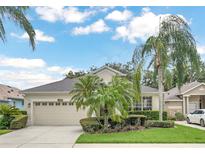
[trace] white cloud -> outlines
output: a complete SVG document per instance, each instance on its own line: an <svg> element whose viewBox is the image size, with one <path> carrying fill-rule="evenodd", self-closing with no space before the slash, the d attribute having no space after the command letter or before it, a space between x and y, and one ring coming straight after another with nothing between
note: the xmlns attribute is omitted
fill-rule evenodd
<svg viewBox="0 0 205 154"><path fill-rule="evenodd" d="M13 86L18 88L23 89L29 88L45 84L59 80L63 78L65 73L69 72L70 70L75 71L73 72L80 70L72 67L51 66L50 66L42 59L37 59L17 58L2 56L0 56L0 83L1 83Z"/></svg>
<svg viewBox="0 0 205 154"><path fill-rule="evenodd" d="M82 27L75 27L73 30L72 34L77 35L86 35L92 33L100 33L109 31L110 29L106 24L104 21L105 20L100 19L99 20L90 25L84 27L80 26Z"/></svg>
<svg viewBox="0 0 205 154"><path fill-rule="evenodd" d="M50 22L63 21L66 23L80 23L84 22L87 18L96 13L94 12L96 11L89 10L81 11L76 7L61 7L57 8L45 7L37 7L35 10L38 15L39 15L42 20L45 20Z"/></svg>
<svg viewBox="0 0 205 154"><path fill-rule="evenodd" d="M18 88L23 89L29 88L37 86L44 84L45 84L56 81L58 79L52 76L45 73L42 73L35 70L31 71L17 70L0 70L0 82L4 84L10 85Z"/></svg>
<svg viewBox="0 0 205 154"><path fill-rule="evenodd" d="M160 14L158 15L150 11L150 8L146 7L147 8L143 8L141 14L138 16L133 17L128 24L125 24L120 26L115 29L115 34L112 38L115 40L119 39L123 39L125 42L126 40L129 41L131 43L136 43L137 39L144 40L148 37L152 35L156 35L158 33L159 25L159 21L161 16L162 18L169 15L170 14ZM182 15L181 17L182 17L185 19Z"/></svg>
<svg viewBox="0 0 205 154"><path fill-rule="evenodd" d="M41 30L35 29L36 37L35 35L35 40L39 42L47 42L51 43L55 42L55 38L51 36L47 35L43 32ZM11 36L18 37L16 38L23 39L29 39L29 37L27 33L23 33L22 35L19 35L15 33L11 33Z"/></svg>
<svg viewBox="0 0 205 154"><path fill-rule="evenodd" d="M126 21L131 18L133 14L132 13L131 11L125 10L121 12L122 11L115 10L114 11L108 14L108 15L104 18L108 20L119 21Z"/></svg>
<svg viewBox="0 0 205 154"><path fill-rule="evenodd" d="M70 71L71 71L75 72L80 70L70 67L66 67L54 66L50 66L52 67L48 67L47 70L51 72L58 73L62 74L63 75L69 72Z"/></svg>
<svg viewBox="0 0 205 154"><path fill-rule="evenodd" d="M2 56L0 56L0 66L12 67L17 68L24 68L29 69L38 68L42 68L46 66L45 60L44 62L42 59L34 59L18 58L13 58Z"/></svg>
<svg viewBox="0 0 205 154"><path fill-rule="evenodd" d="M197 46L197 50L199 54L204 55L205 55L205 46Z"/></svg>

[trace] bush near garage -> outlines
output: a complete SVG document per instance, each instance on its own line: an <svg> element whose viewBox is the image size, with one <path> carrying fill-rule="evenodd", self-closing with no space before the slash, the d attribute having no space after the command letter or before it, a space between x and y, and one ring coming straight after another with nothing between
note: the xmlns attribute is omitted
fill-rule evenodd
<svg viewBox="0 0 205 154"><path fill-rule="evenodd" d="M153 127L166 128L170 128L174 127L174 121L165 121L153 120L149 120L147 121L146 122L145 127L148 128Z"/></svg>
<svg viewBox="0 0 205 154"><path fill-rule="evenodd" d="M93 133L99 131L103 127L99 120L95 117L88 117L90 118L85 118L80 120L80 123L84 132Z"/></svg>
<svg viewBox="0 0 205 154"><path fill-rule="evenodd" d="M134 115L143 115L147 117L147 120L159 120L159 111L154 111L146 110L144 111L133 111L129 112L129 114ZM163 120L167 120L167 113L165 110L163 113Z"/></svg>
<svg viewBox="0 0 205 154"><path fill-rule="evenodd" d="M0 122L0 129L9 129L10 127L10 125L13 119L15 119L15 115L20 115L22 114L19 109L14 106L12 106L8 104L1 104L0 107L0 113L1 117Z"/></svg>
<svg viewBox="0 0 205 154"><path fill-rule="evenodd" d="M177 121L181 121L185 120L185 118L183 114L179 112L176 112L175 114L175 118Z"/></svg>
<svg viewBox="0 0 205 154"><path fill-rule="evenodd" d="M11 121L10 125L10 129L18 129L25 128L27 123L28 116L26 115L17 115L13 116L16 117Z"/></svg>
<svg viewBox="0 0 205 154"><path fill-rule="evenodd" d="M11 121L15 118L13 116L9 116L1 115L0 122L0 129L9 129L9 128Z"/></svg>
<svg viewBox="0 0 205 154"><path fill-rule="evenodd" d="M24 110L20 110L20 111L23 115L27 115L27 111Z"/></svg>

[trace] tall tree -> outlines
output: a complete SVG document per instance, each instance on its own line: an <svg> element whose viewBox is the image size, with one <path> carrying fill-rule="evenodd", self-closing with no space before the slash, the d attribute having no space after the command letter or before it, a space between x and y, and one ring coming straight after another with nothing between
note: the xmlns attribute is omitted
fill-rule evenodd
<svg viewBox="0 0 205 154"><path fill-rule="evenodd" d="M11 21L12 21L17 25L24 30L25 30L29 37L29 40L33 50L35 49L35 32L32 26L28 20L25 15L25 11L29 8L25 6L0 6L0 38L4 43L6 39L6 34L3 21L7 18Z"/></svg>
<svg viewBox="0 0 205 154"><path fill-rule="evenodd" d="M164 86L164 75L165 71L168 67L176 69L177 84L180 91L180 88L183 83L184 76L185 72L185 66L190 66L194 70L199 70L199 56L197 53L195 40L192 35L188 24L181 17L174 15L170 15L163 18L160 22L159 27L159 31L157 35L149 37L145 43L144 47L142 51L142 57L146 57L146 61L150 60L148 66L149 67L153 66L154 70L157 74L158 78L159 100L159 109L160 113L159 116L159 120L162 121L163 106L164 102L163 98Z"/></svg>

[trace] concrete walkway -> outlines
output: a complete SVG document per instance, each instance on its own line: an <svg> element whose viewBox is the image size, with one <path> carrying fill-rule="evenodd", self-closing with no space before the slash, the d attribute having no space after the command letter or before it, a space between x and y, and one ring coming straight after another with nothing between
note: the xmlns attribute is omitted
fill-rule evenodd
<svg viewBox="0 0 205 154"><path fill-rule="evenodd" d="M201 127L200 125L196 124L189 124L185 121L177 121L174 123L181 125L190 127L195 128L202 130L205 130L205 127Z"/></svg>
<svg viewBox="0 0 205 154"><path fill-rule="evenodd" d="M80 126L33 126L23 129L17 130L7 134L3 135L0 136L0 148L69 148L73 147L74 144L79 135L83 132Z"/></svg>

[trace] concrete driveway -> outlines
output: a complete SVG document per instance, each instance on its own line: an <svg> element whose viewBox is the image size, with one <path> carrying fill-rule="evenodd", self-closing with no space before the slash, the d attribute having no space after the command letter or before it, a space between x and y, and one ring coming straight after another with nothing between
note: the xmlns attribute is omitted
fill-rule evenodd
<svg viewBox="0 0 205 154"><path fill-rule="evenodd" d="M0 136L0 148L69 148L73 147L74 144L79 135L83 132L80 126L32 126L23 129L17 130L7 134L3 135Z"/></svg>
<svg viewBox="0 0 205 154"><path fill-rule="evenodd" d="M205 130L205 127L203 127L197 124L189 124L185 121L175 121L175 123L181 125L190 127L199 129L204 130Z"/></svg>

